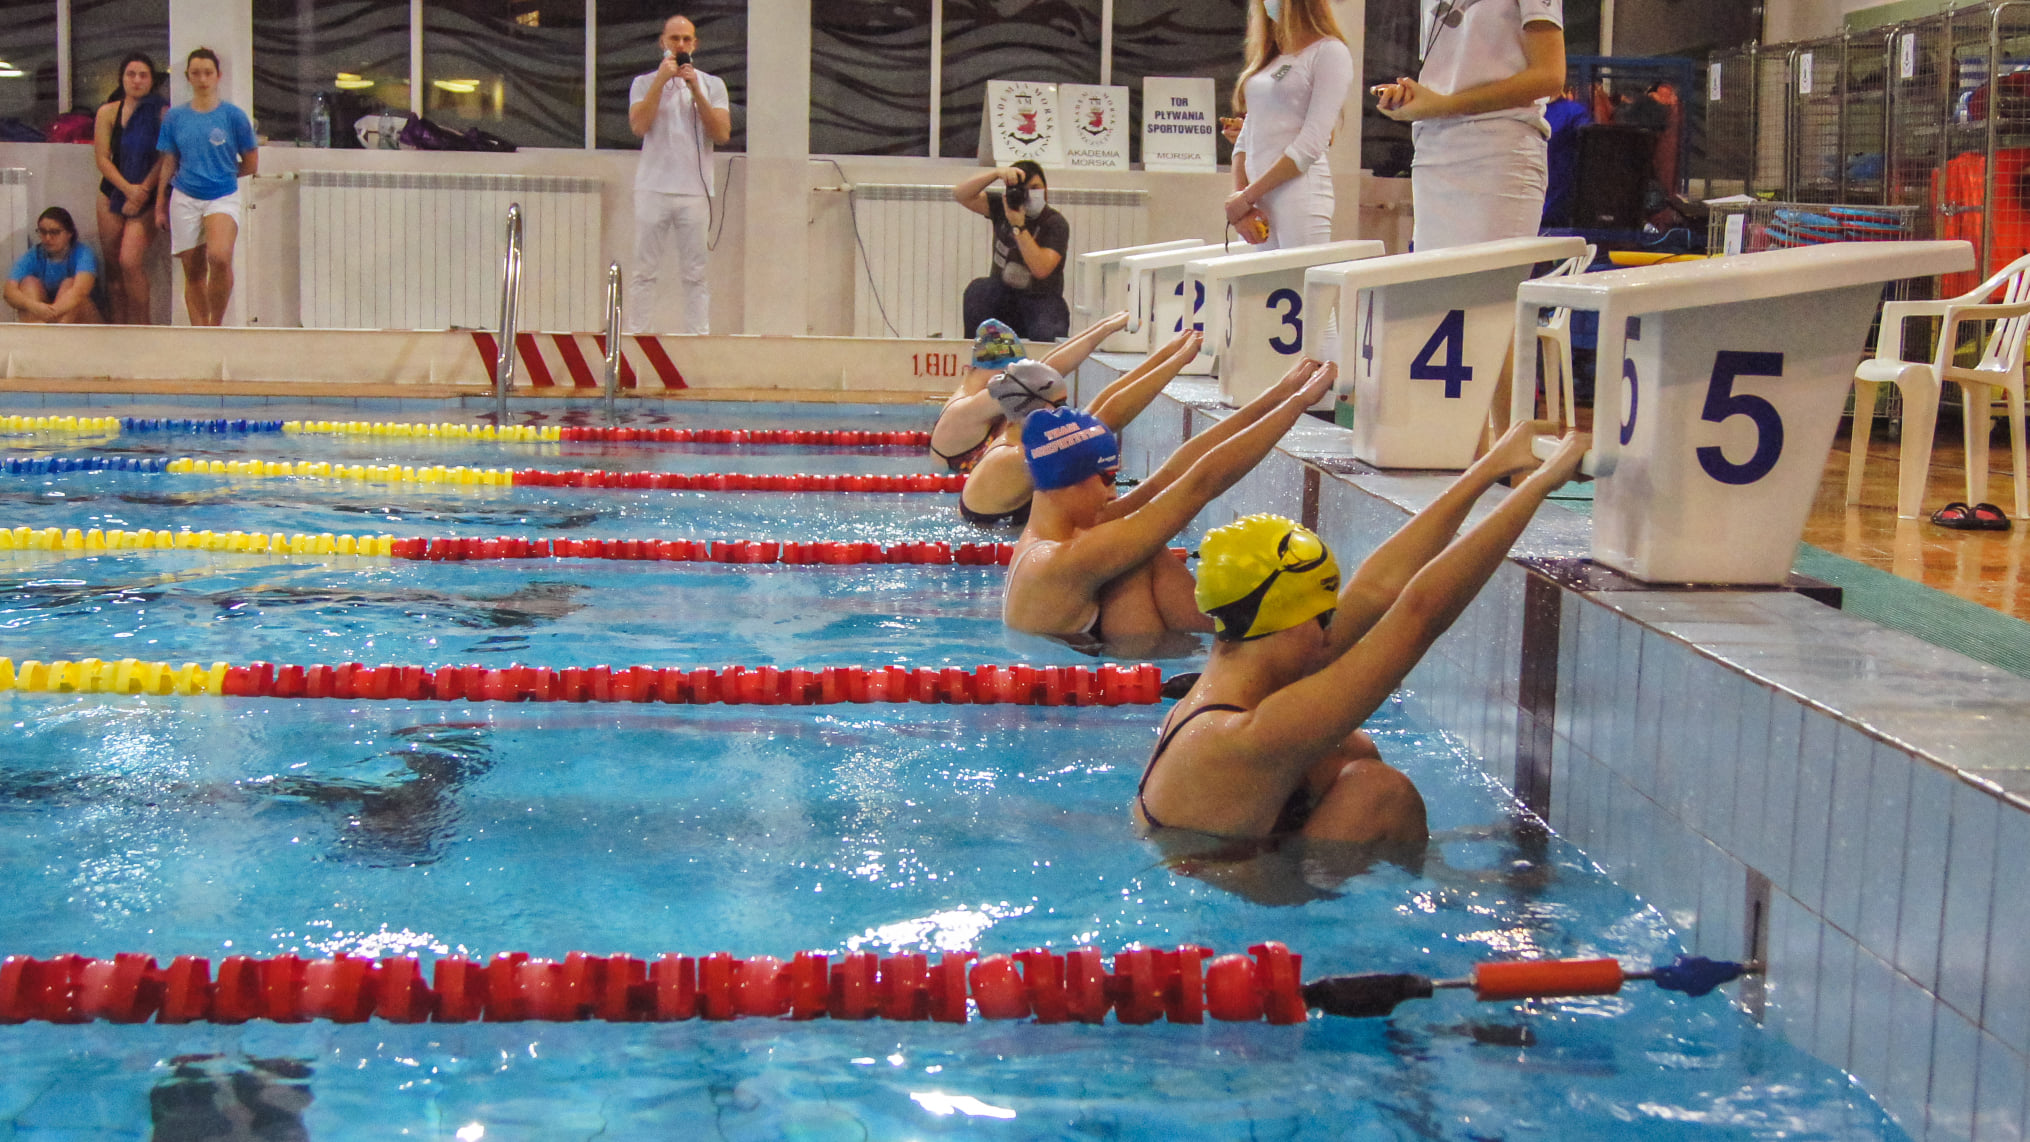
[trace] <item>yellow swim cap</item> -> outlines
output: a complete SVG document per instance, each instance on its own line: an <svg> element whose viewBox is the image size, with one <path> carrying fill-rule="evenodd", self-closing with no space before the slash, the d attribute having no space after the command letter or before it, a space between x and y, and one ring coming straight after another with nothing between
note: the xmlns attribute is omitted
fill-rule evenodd
<svg viewBox="0 0 2030 1142"><path fill-rule="evenodd" d="M1285 518L1264 514L1248 516L1208 533L1203 543L1195 597L1199 608L1214 619L1216 636L1225 641L1251 640L1290 629L1336 607L1341 575L1335 558L1315 533Z"/></svg>

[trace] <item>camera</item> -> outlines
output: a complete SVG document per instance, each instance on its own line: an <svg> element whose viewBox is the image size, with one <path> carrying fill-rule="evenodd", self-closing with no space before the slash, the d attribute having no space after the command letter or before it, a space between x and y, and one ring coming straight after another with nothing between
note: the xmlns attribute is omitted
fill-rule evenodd
<svg viewBox="0 0 2030 1142"><path fill-rule="evenodd" d="M1017 210L1026 209L1029 195L1029 188L1024 184L1017 184L1006 187L1004 194L1005 202L1009 208Z"/></svg>
<svg viewBox="0 0 2030 1142"><path fill-rule="evenodd" d="M692 62L692 54L688 52L677 52L674 57L674 61L680 66L690 65Z"/></svg>

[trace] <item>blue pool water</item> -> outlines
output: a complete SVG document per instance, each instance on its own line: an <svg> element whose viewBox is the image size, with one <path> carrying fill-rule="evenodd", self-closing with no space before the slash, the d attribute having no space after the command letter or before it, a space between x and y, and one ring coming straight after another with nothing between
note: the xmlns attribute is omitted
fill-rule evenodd
<svg viewBox="0 0 2030 1142"><path fill-rule="evenodd" d="M1657 913L1600 876L1580 851L1540 832L1442 736L1387 707L1373 725L1383 750L1425 790L1438 843L1420 871L1385 865L1300 908L1259 906L1162 867L1124 813L1163 710L889 706L796 708L313 702L4 694L11 744L0 764L0 875L10 887L0 949L21 953L460 953L885 951L1203 943L1226 952L1274 938L1305 954L1306 975L1378 970L1458 975L1485 958L1604 955L1650 964L1682 950ZM1317 1139L1901 1138L1850 1079L1770 1037L1719 995L1694 1001L1639 987L1617 998L1478 1006L1456 993L1404 1005L1391 1020L1187 1027L781 1023L1 1027L0 1118L18 1139L164 1138L218 1106L316 1138ZM165 552L0 562L0 655L573 665L1087 662L1065 648L1005 634L998 625L998 570L950 567L736 568L591 562L429 564ZM857 539L978 539L941 516L950 498L493 489L438 494L297 481L84 474L0 482L0 523L32 526ZM820 471L806 449L731 450L427 445L441 463ZM274 454L400 458L414 443L298 438ZM836 470L922 470L906 453L838 453ZM840 427L921 427L916 413L832 415ZM277 442L259 437L205 447L258 455ZM779 410L758 407L731 423L771 423ZM155 438L112 445L198 450Z"/></svg>

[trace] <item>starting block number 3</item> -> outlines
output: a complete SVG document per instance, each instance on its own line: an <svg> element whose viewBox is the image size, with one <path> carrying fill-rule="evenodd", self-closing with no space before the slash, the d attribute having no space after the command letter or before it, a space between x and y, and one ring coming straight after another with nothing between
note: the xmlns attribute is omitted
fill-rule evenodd
<svg viewBox="0 0 2030 1142"><path fill-rule="evenodd" d="M1747 416L1756 430L1756 444L1750 457L1739 463L1729 459L1720 445L1699 446L1694 453L1701 468L1713 481L1732 486L1750 486L1767 477L1780 461L1786 440L1782 416L1773 404L1761 396L1733 391L1736 380L1746 377L1782 379L1786 360L1781 352L1718 351L1708 383L1700 417L1702 422L1720 424L1738 416ZM1618 437L1625 447L1633 440L1641 405L1641 382L1633 359L1623 361L1627 391L1625 417ZM1435 340L1418 362L1421 367L1434 352ZM1639 339L1639 331L1631 322L1630 339Z"/></svg>

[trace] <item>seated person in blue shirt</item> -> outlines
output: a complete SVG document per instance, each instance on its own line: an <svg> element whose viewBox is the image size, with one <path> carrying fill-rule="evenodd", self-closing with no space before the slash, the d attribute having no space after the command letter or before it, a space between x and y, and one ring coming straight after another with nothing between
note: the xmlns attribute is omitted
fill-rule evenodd
<svg viewBox="0 0 2030 1142"><path fill-rule="evenodd" d="M181 262L185 273L185 299L192 326L219 326L234 286L232 261L242 210L238 179L256 173L258 143L251 123L244 111L218 96L221 73L217 55L208 48L197 48L187 58L186 77L194 94L191 101L163 115L156 148L165 156L160 180L172 188L169 194L157 196L156 223L172 235L171 249Z"/></svg>
<svg viewBox="0 0 2030 1142"><path fill-rule="evenodd" d="M100 268L93 250L79 241L73 217L62 207L50 207L40 214L37 224L37 242L14 265L3 288L6 303L17 311L17 320L24 323L99 324L103 319L90 297Z"/></svg>

